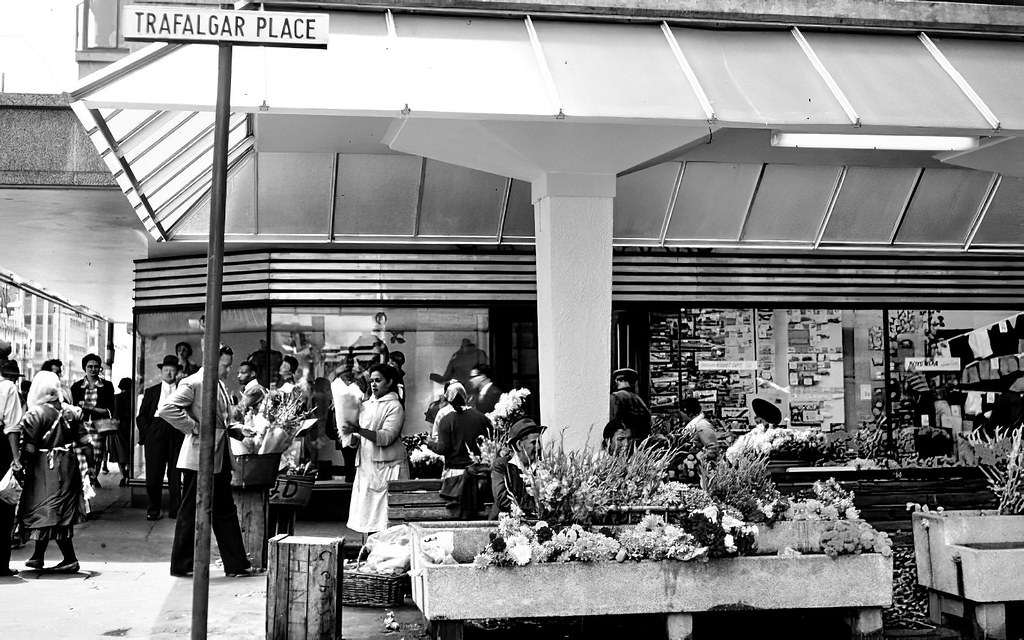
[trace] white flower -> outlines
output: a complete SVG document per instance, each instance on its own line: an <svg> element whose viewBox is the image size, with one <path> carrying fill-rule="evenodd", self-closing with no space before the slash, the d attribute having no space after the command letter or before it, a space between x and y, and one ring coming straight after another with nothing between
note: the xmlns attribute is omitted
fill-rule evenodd
<svg viewBox="0 0 1024 640"><path fill-rule="evenodd" d="M527 543L523 543L510 546L507 551L518 566L524 566L529 563L532 557L532 547Z"/></svg>
<svg viewBox="0 0 1024 640"><path fill-rule="evenodd" d="M859 519L860 514L858 510L854 507L850 507L845 510L844 515L846 519L851 520Z"/></svg>
<svg viewBox="0 0 1024 640"><path fill-rule="evenodd" d="M718 518L718 509L716 505L712 504L706 507L699 512L706 517L710 522L717 522Z"/></svg>
<svg viewBox="0 0 1024 640"><path fill-rule="evenodd" d="M741 528L744 523L740 520L728 514L724 514L722 518L722 526L725 531L730 531L734 529Z"/></svg>
<svg viewBox="0 0 1024 640"><path fill-rule="evenodd" d="M731 534L726 534L724 537L724 543L725 547L728 552L736 552L737 548L736 548L734 539Z"/></svg>

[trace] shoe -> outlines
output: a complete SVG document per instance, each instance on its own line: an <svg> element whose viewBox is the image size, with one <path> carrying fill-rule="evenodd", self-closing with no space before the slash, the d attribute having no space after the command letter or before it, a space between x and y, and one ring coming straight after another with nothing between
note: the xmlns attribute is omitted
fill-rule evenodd
<svg viewBox="0 0 1024 640"><path fill-rule="evenodd" d="M193 571L181 572L177 572L171 571L170 574L172 577L183 578L189 578L193 577Z"/></svg>
<svg viewBox="0 0 1024 640"><path fill-rule="evenodd" d="M119 487L127 487L127 478L123 477L122 477L119 482Z"/></svg>
<svg viewBox="0 0 1024 640"><path fill-rule="evenodd" d="M109 474L109 468L105 467L102 469L102 473L105 474Z"/></svg>
<svg viewBox="0 0 1024 640"><path fill-rule="evenodd" d="M152 521L160 520L162 517L160 513L147 513L146 518L147 520Z"/></svg>
<svg viewBox="0 0 1024 640"><path fill-rule="evenodd" d="M20 572L15 569L8 568L0 571L0 577L11 577L16 575Z"/></svg>
<svg viewBox="0 0 1024 640"><path fill-rule="evenodd" d="M91 483L94 488L101 488L101 484L97 478L93 477L92 479L91 477Z"/></svg>
<svg viewBox="0 0 1024 640"><path fill-rule="evenodd" d="M31 558L24 563L26 567L33 569L40 570L43 568L44 562L43 558Z"/></svg>
<svg viewBox="0 0 1024 640"><path fill-rule="evenodd" d="M225 572L226 577L233 578L258 577L264 575L264 572L254 568L250 567L250 568L237 572Z"/></svg>
<svg viewBox="0 0 1024 640"><path fill-rule="evenodd" d="M63 561L59 564L55 566L45 570L49 573L71 574L78 573L80 568L80 563L76 560L71 562Z"/></svg>

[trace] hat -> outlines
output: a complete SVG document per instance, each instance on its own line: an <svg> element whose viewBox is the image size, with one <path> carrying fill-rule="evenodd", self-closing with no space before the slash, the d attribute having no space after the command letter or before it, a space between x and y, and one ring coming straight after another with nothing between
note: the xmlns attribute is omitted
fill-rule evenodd
<svg viewBox="0 0 1024 640"><path fill-rule="evenodd" d="M616 370L612 374L612 380L619 376L623 376L629 384L634 384L637 382L639 375L637 371L631 368L621 368Z"/></svg>
<svg viewBox="0 0 1024 640"><path fill-rule="evenodd" d="M751 407L755 415L768 423L774 425L780 424L782 420L782 413L778 406L771 402L762 398L754 398L751 402Z"/></svg>
<svg viewBox="0 0 1024 640"><path fill-rule="evenodd" d="M0 376L7 378L15 378L22 377L18 363L13 360L6 360L0 364Z"/></svg>
<svg viewBox="0 0 1024 640"><path fill-rule="evenodd" d="M519 420L513 424L509 430L507 441L508 446L512 446L524 437L532 433L541 433L548 427L539 425L531 418L526 417Z"/></svg>
<svg viewBox="0 0 1024 640"><path fill-rule="evenodd" d="M158 366L159 370L167 366L172 366L181 369L180 363L177 357L173 355L165 355L163 360Z"/></svg>

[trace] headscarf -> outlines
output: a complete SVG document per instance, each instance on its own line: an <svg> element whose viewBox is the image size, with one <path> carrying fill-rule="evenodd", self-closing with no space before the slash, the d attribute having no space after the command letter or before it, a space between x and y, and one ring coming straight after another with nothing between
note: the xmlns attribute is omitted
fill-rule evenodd
<svg viewBox="0 0 1024 640"><path fill-rule="evenodd" d="M462 383L452 379L446 387L444 393L445 400L446 400L450 403L457 397L461 397L465 403L468 399L468 394Z"/></svg>
<svg viewBox="0 0 1024 640"><path fill-rule="evenodd" d="M29 409L42 404L47 404L60 401L62 396L60 380L57 375L49 371L41 371L33 378L27 398L27 405Z"/></svg>

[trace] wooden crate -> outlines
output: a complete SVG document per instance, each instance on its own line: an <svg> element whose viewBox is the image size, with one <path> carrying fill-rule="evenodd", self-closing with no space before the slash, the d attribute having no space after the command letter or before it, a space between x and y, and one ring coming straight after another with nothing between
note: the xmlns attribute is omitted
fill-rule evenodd
<svg viewBox="0 0 1024 640"><path fill-rule="evenodd" d="M446 502L438 493L442 481L438 479L421 479L419 480L402 480L389 482L388 503L388 518L390 523L458 520L459 507L448 507ZM489 501L481 515L484 519L491 508Z"/></svg>
<svg viewBox="0 0 1024 640"><path fill-rule="evenodd" d="M277 535L269 541L269 560L267 589L266 640L336 640L341 638L342 625L341 583L343 538Z"/></svg>
<svg viewBox="0 0 1024 640"><path fill-rule="evenodd" d="M267 569L268 511L269 507L267 487L260 488L233 488L232 493L238 515L245 550L250 557L252 565L259 569Z"/></svg>

